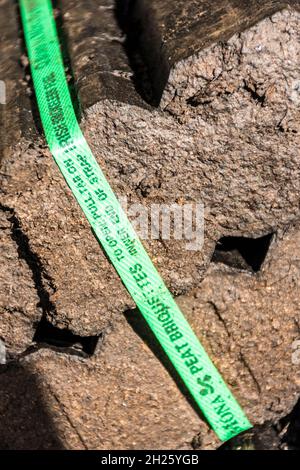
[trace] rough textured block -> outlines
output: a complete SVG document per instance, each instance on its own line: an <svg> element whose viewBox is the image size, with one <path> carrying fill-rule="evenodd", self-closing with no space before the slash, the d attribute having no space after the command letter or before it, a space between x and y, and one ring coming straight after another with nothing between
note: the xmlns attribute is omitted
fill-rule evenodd
<svg viewBox="0 0 300 470"><path fill-rule="evenodd" d="M179 301L195 329L254 423L275 422L290 411L299 393L299 371L291 359L293 342L299 337L299 270L297 254L299 243L299 95L300 15L296 2L219 1L211 3L200 1L171 3L158 1L117 4L111 0L81 2L65 0L56 12L64 52L69 49L70 65L67 71L71 89L78 92L82 115L81 127L116 194L128 197L128 204L139 203L150 210L152 204L203 203L205 208L204 247L197 252L186 252L186 240L145 240L145 246L166 282ZM65 328L81 336L104 335L103 347L92 358L79 360L52 352L39 352L29 356L21 363L40 378L45 396L64 445L69 448L167 448L189 448L193 436L200 435L201 447L208 448L217 445L207 427L197 416L159 362L119 315L134 308L134 304L98 244L51 156L41 135L26 61L18 34L16 7L12 2L1 0L1 32L3 52L0 57L0 71L7 84L9 100L4 110L5 126L1 127L2 146L0 179L3 226L3 291L0 296L2 310L0 335L10 354L24 352L31 343L36 323L42 315L59 328ZM152 105L142 99L138 74L148 71L148 80L154 91ZM256 239L261 260L253 262L253 248L240 248L247 238ZM25 371L9 367L0 377L5 386L10 375L22 378ZM32 433L26 442L19 438L18 447L44 446ZM130 49L133 40L127 25L138 25L134 38L142 44L140 50ZM22 258L11 225L13 221L26 252ZM150 401L146 387L151 388L154 397L149 416L144 416ZM45 438L45 447L56 447L62 444ZM10 407L4 420L9 424L15 408ZM178 413L188 419L177 427ZM266 242L274 232L274 239L269 250ZM16 270L21 280L15 289ZM172 396L172 409L166 406ZM83 390L82 381L90 384ZM140 333L138 320L134 328ZM139 377L138 364L144 375Z"/></svg>
<svg viewBox="0 0 300 470"><path fill-rule="evenodd" d="M297 182L299 177L297 120L298 106L297 77L299 65L298 12L285 10L240 35L235 35L224 45L214 45L187 60L198 70L197 81L189 69L186 74L192 81L185 79L183 92L177 84L176 97L165 105L165 111L135 106L128 93L130 104L100 94L98 103L87 109L83 128L100 164L118 195L127 196L129 204L139 202L148 207L153 203L195 202L202 201L205 207L205 237L203 250L194 253L191 258L186 256L186 241L170 240L147 240L145 245L168 285L175 294L181 294L196 286L202 280L217 241L221 236L230 234L256 237L276 230L297 219L299 191ZM49 154L45 149L23 142L22 153L19 147L3 163L5 177L2 186L4 204L15 211L34 251L39 257L55 289L48 295L57 313L47 312L57 324L85 334L95 334L103 330L115 313L126 310L132 303L98 245ZM90 15L83 15L80 28L98 60L97 70L103 66L115 87L116 79L114 70L120 70L120 60L128 70L123 49L117 41L115 56L107 55L106 64L99 52L99 43L107 45L106 29L111 37L113 26L116 36L121 32L113 21L113 3L101 5L106 16L96 25L102 36L96 35ZM87 67L81 35L77 33L78 18L71 13L73 3L65 2L65 28L69 42L75 80L84 95L84 83L97 79L101 89L105 86L102 75ZM134 89L127 75L122 81ZM175 86L171 75L168 87ZM17 186L19 198L14 197ZM100 90L95 86L95 97ZM276 87L272 81L276 76Z"/></svg>
<svg viewBox="0 0 300 470"><path fill-rule="evenodd" d="M47 350L41 350L24 358L18 366L10 366L6 373L0 374L0 401L3 430L0 425L0 440L10 448L56 448L60 446L71 449L190 449L194 447L206 449L216 448L219 444L215 436L188 401L180 382L174 380L174 371L136 311L120 318L98 346L94 356L85 360L64 354L63 348L60 353ZM255 277L222 264L212 263L201 286L190 294L179 298L179 303L196 332L244 408L253 424L275 424L291 410L298 398L300 386L299 366L292 361L292 344L299 336L299 317L294 315L300 300L299 290L295 288L299 281L298 257L292 256L300 242L299 227L279 236L273 241L268 257L260 274ZM36 414L29 420L31 432L24 434L23 429L29 427L27 412L33 401L43 420L49 421L41 436L40 425L35 425ZM35 377L36 382L20 398L19 389ZM52 414L44 416L48 409Z"/></svg>
<svg viewBox="0 0 300 470"><path fill-rule="evenodd" d="M233 35L251 27L260 21L289 6L293 8L299 9L299 0L269 0L265 1L255 0L217 0L213 2L205 0L192 0L188 2L180 0L175 3L170 0L139 0L126 2L128 9L123 8L123 15L130 13L129 24L136 27L133 31L128 27L128 34L138 36L145 62L147 63L154 86L155 100L159 100L169 79L170 71L172 75L180 62L217 42L226 42ZM190 73L186 73L187 78Z"/></svg>

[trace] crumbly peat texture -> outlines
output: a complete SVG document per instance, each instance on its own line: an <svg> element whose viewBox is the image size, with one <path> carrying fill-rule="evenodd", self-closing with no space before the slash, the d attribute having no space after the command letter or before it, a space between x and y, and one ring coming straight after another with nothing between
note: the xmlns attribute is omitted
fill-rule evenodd
<svg viewBox="0 0 300 470"><path fill-rule="evenodd" d="M0 440L6 442L8 447L31 448L38 444L45 448L56 448L60 446L70 449L192 449L195 445L204 449L217 448L220 443L188 402L168 362L146 326L141 320L137 311L119 317L97 348L93 357L85 360L59 352L42 349L22 359L0 376L1 415L5 426L0 433ZM299 325L296 320L295 312L300 300L297 285L300 276L295 257L291 256L299 244L300 232L298 227L278 236L273 241L264 266L257 278L246 272L237 273L234 268L212 263L201 286L187 295L178 298L178 302L199 337L253 423L274 425L291 410L298 400L300 383L299 366L292 361L292 344L299 336ZM19 391L22 382L26 385L31 376L38 379L30 388L33 402L48 424L42 442L40 436L40 427L28 424L27 412L19 412L28 401L27 394L20 396ZM24 438L23 427L30 430ZM45 419L43 410L51 410ZM8 394L10 406L6 406Z"/></svg>
<svg viewBox="0 0 300 470"><path fill-rule="evenodd" d="M285 2L266 2L250 15L246 2L225 0L208 15L206 1L193 1L190 6L204 12L190 24L191 12L180 0L172 16L168 16L168 2L150 1L151 21L140 30L141 60L148 69L158 107L152 107L136 92L135 71L125 51L126 41L117 19L113 0L83 2L66 0L55 14L64 21L60 34L70 54L69 80L76 88L82 109L82 130L96 157L117 195L127 197L128 204L140 203L149 209L152 204L203 203L205 211L204 245L200 251L186 251L186 240L144 240L145 247L204 345L254 424L277 421L290 412L300 394L299 366L292 363L292 345L299 337L299 219L300 169L299 161L300 45L300 13ZM21 38L17 42L18 28L15 4L4 0L0 4L8 20L2 24L3 53L0 58L1 77L7 77L8 102L2 115L0 193L1 252L0 335L13 362L0 376L0 396L7 397L6 385L12 378L18 385L9 385L13 404L19 407L18 386L29 375L29 387L37 388L36 400L51 413L43 414L43 419L52 423L43 441L32 431L27 440L20 435L16 439L17 448L32 448L37 444L46 448L191 448L193 437L197 435L202 448L215 448L218 444L213 434L199 417L156 356L160 356L149 332L143 333L133 303L98 243L53 160L42 138ZM103 340L90 359L67 356L66 351L39 351L29 354L35 330L42 316L58 328L65 328L80 336L103 335ZM244 264L211 261L219 240L228 237L258 238L275 232L264 262L256 274ZM15 413L13 405L3 411L8 434L0 439L10 449L15 430L22 427L25 417ZM163 45L158 61L161 65L154 74L147 44L152 33ZM127 4L131 20L145 25L143 1ZM207 24L207 43L203 38L202 25ZM26 352L26 357L16 364L16 355ZM56 428L59 440L53 438Z"/></svg>

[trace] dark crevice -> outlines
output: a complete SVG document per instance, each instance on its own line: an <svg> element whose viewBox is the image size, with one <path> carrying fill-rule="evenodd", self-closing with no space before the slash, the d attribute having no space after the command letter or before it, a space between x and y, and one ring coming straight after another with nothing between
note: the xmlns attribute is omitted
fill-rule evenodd
<svg viewBox="0 0 300 470"><path fill-rule="evenodd" d="M300 398L296 405L290 414L286 417L282 419L280 423L282 428L286 428L286 431L282 439L283 444L287 445L289 449L294 450L300 450Z"/></svg>
<svg viewBox="0 0 300 470"><path fill-rule="evenodd" d="M187 105L195 108L201 105L204 106L212 103L213 99L219 95L213 96L215 97L200 98L200 96L198 94L186 99L186 103Z"/></svg>
<svg viewBox="0 0 300 470"><path fill-rule="evenodd" d="M153 106L157 106L161 96L161 91L158 97L155 91L151 74L151 68L148 60L149 56L144 49L145 19L147 16L141 4L138 0L115 0L115 14L119 26L125 36L124 48L131 68L133 72L132 79L137 93L141 96L144 101ZM148 21L151 22L151 17L148 16ZM138 10L142 7L142 12Z"/></svg>
<svg viewBox="0 0 300 470"><path fill-rule="evenodd" d="M38 348L48 348L68 354L73 355L77 355L83 357L87 357L92 356L95 352L100 336L83 336L77 335L66 329L61 329L53 325L44 318L42 318L37 327L32 341L35 342Z"/></svg>
<svg viewBox="0 0 300 470"><path fill-rule="evenodd" d="M48 288L55 292L56 288L51 278L46 272L38 255L32 251L27 235L22 230L21 223L15 214L14 210L6 206L0 204L0 210L7 213L7 218L11 225L11 238L16 243L19 257L20 258L25 260L32 274L32 278L39 298L39 302L37 306L41 308L44 315L48 314L55 315L56 311L54 304L50 301L49 293L45 287L46 283Z"/></svg>
<svg viewBox="0 0 300 470"><path fill-rule="evenodd" d="M222 263L240 270L247 270L251 272L259 272L267 254L274 234L272 233L258 238L236 237L232 236L222 237L217 244L211 261L217 263Z"/></svg>
<svg viewBox="0 0 300 470"><path fill-rule="evenodd" d="M119 24L120 28L124 31L129 29L127 26L128 21L133 8L135 3L138 0L115 0L115 14Z"/></svg>
<svg viewBox="0 0 300 470"><path fill-rule="evenodd" d="M225 90L221 92L217 93L212 96L208 95L205 95L205 91L204 89L204 93L199 92L192 96L187 99L186 100L186 104L192 107L197 107L201 105L204 106L210 104L217 98L221 96L230 96L234 93Z"/></svg>
<svg viewBox="0 0 300 470"><path fill-rule="evenodd" d="M129 64L133 72L133 79L136 90L147 103L155 107L158 107L170 73L171 66L162 46L162 39L155 20L155 13L152 9L151 3L143 0L115 0L115 12L118 23L126 38L124 46L128 58Z"/></svg>
<svg viewBox="0 0 300 470"><path fill-rule="evenodd" d="M217 449L218 451L233 450L279 450L281 442L279 434L271 422L265 422L264 424L255 426L251 429L242 433L226 442Z"/></svg>
<svg viewBox="0 0 300 470"><path fill-rule="evenodd" d="M270 422L268 421L261 425L256 425L251 429L231 439L224 444L220 446L218 450L296 450L300 450L300 399L290 414L281 419L276 423ZM195 444L195 448L199 448L201 444L197 447L197 436L195 436L192 445Z"/></svg>
<svg viewBox="0 0 300 470"><path fill-rule="evenodd" d="M251 87L244 81L243 85L243 89L248 92L253 100L258 103L263 107L265 105L266 97L266 93L263 93L261 96L258 92L256 87Z"/></svg>

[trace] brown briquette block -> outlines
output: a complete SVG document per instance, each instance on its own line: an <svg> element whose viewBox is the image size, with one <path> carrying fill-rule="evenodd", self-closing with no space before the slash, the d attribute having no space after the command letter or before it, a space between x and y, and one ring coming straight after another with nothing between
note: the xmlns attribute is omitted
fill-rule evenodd
<svg viewBox="0 0 300 470"><path fill-rule="evenodd" d="M81 109L81 126L98 162L118 195L128 197L128 204L138 203L150 210L153 204L204 204L205 214L204 245L200 251L187 251L187 240L144 240L145 247L200 338L255 425L269 420L273 423L290 411L299 394L298 366L293 361L299 330L299 292L300 272L297 251L299 243L299 95L300 15L297 9L280 2L263 2L258 9L252 1L254 15L251 21L244 2L211 2L208 16L190 13L204 10L203 2L175 2L162 31L157 13L146 14L141 3L124 4L127 14L120 15L120 5L112 1L58 2L55 10L71 90L76 92ZM217 447L216 439L177 387L174 374L169 374L150 332L144 334L139 312L122 314L135 306L97 241L52 158L41 133L14 2L1 1L1 79L7 81L10 99L4 108L5 126L0 129L6 140L0 168L1 225L3 233L1 244L0 337L11 355L25 352L24 369L41 378L45 407L49 410L66 448L191 448L191 439L196 433L199 448ZM44 351L29 355L35 328L42 314L55 325L83 336L104 334L95 355L89 359L71 357L62 352ZM151 72L151 57L147 52L145 36L152 38L150 28L154 28L153 37L173 38L173 54L155 108L141 98L140 67L149 74L144 81L158 91L156 78L162 74L163 60L158 58L156 75ZM246 238L256 238L262 264L254 269L252 243ZM183 39L176 42L177 23L194 24L180 35L191 43L185 47ZM3 396L6 401L8 374L23 375L9 368L3 372ZM198 35L204 26L215 32L203 43ZM153 12L163 11L161 2L149 2ZM233 249L224 255L225 240L232 240ZM9 424L15 408L9 407L4 422ZM137 24L136 37L127 31L130 24ZM47 437L45 447L61 446ZM246 248L241 251L236 240L243 240ZM30 446L19 436L19 447ZM235 11L230 20L226 20L226 11ZM270 246L261 241L270 234Z"/></svg>
<svg viewBox="0 0 300 470"><path fill-rule="evenodd" d="M130 0L125 2L129 7L122 13L127 16L129 35L135 35L149 69L155 91L155 99L159 100L167 83L170 72L177 63L217 42L225 42L233 35L248 29L260 21L289 6L299 9L300 5L299 0L269 0L265 1L255 0L216 0L212 2L208 0L179 0L175 2L171 0Z"/></svg>
<svg viewBox="0 0 300 470"><path fill-rule="evenodd" d="M68 48L74 81L83 111L82 126L86 137L115 192L121 196L127 196L129 204L140 203L150 210L152 203L179 204L204 202L205 211L204 247L200 251L188 252L186 240L144 240L151 257L174 294L182 294L199 284L203 278L218 239L225 235L259 237L293 222L298 216L299 180L297 118L297 80L299 64L298 27L298 14L295 10L285 9L221 43L216 43L179 62L166 88L164 110L137 105L141 100L135 92L127 57L121 40L122 33L115 18L115 2L65 2L57 17L62 16L64 48ZM77 333L94 334L101 332L115 315L134 305L102 251L44 144L24 139L11 143L12 153L3 163L2 192L3 203L14 211L33 251L41 261L43 280L50 299L49 318L61 326L67 326ZM125 96L111 91L118 85L122 90L129 89ZM51 279L51 290L44 273Z"/></svg>
<svg viewBox="0 0 300 470"><path fill-rule="evenodd" d="M116 321L93 357L85 360L65 353L42 349L21 359L18 363L0 375L0 446L9 449L51 448L113 450L171 450L216 449L221 444L188 400L168 362L145 324L140 322L137 312L129 312ZM300 383L299 366L296 360L296 350L293 346L299 338L299 328L295 322L300 299L299 291L296 287L300 277L299 270L292 255L298 248L300 240L299 226L278 235L273 241L263 269L257 278L246 272L238 272L233 268L212 263L201 286L179 299L180 306L254 426L264 425L267 430L273 431L280 445L288 415L299 398Z"/></svg>

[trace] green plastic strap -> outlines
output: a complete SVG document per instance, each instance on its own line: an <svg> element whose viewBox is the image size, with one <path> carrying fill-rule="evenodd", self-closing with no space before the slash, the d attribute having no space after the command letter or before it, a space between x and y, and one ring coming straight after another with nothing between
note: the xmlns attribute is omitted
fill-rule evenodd
<svg viewBox="0 0 300 470"><path fill-rule="evenodd" d="M35 92L42 122L48 145L66 181L85 214L101 244L133 299L198 405L220 439L226 440L251 427L250 423L190 327L158 273L122 209L119 202L94 157L81 131L75 115L66 79L62 57L50 0L20 0L21 14L30 63Z"/></svg>

